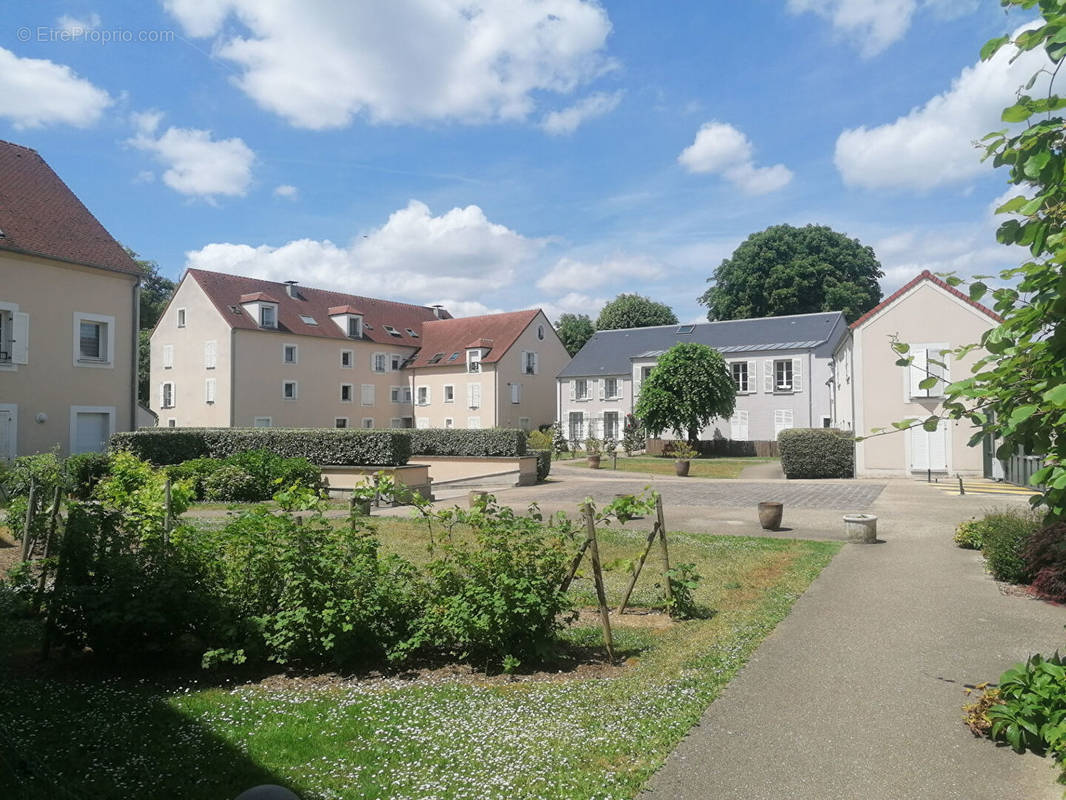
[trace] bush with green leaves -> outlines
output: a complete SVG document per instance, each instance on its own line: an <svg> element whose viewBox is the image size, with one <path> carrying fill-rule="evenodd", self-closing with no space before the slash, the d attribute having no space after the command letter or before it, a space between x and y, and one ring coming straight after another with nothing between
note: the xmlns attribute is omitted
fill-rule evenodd
<svg viewBox="0 0 1066 800"><path fill-rule="evenodd" d="M220 467L204 479L204 499L213 502L255 502L261 499L261 495L258 478L235 464L222 463Z"/></svg>
<svg viewBox="0 0 1066 800"><path fill-rule="evenodd" d="M69 456L66 460L64 466L68 479L71 494L80 499L88 499L97 485L109 474L111 464L109 453L88 452Z"/></svg>
<svg viewBox="0 0 1066 800"><path fill-rule="evenodd" d="M550 473L552 461L552 453L550 449L530 450L530 454L537 456L537 478L538 482L546 480Z"/></svg>
<svg viewBox="0 0 1066 800"><path fill-rule="evenodd" d="M1013 583L1028 583L1032 576L1024 557L1024 551L1029 538L1041 528L1042 515L1028 509L1004 509L986 515L982 521L983 545L982 550L989 572L998 580Z"/></svg>
<svg viewBox="0 0 1066 800"><path fill-rule="evenodd" d="M1066 523L1057 522L1042 528L1030 536L1024 546L1022 554L1027 573L1031 576L1033 588L1046 598L1059 602L1066 602Z"/></svg>
<svg viewBox="0 0 1066 800"><path fill-rule="evenodd" d="M1019 664L1006 672L999 679L997 702L991 705L984 713L991 724L989 732L992 738L1007 742L1015 751L1021 753L1029 750L1041 754L1049 752L1061 763L1066 755L1066 661L1057 653L1047 658L1037 654L1030 657L1025 664Z"/></svg>
<svg viewBox="0 0 1066 800"><path fill-rule="evenodd" d="M7 465L3 475L3 493L7 498L24 497L28 494L31 482L38 490L61 486L65 488L69 485L69 479L62 460L55 451L39 454L17 457Z"/></svg>
<svg viewBox="0 0 1066 800"><path fill-rule="evenodd" d="M201 458L167 466L165 470L172 480L188 481L193 487L197 500L248 502L269 500L280 489L296 485L316 490L321 484L320 470L304 458L286 458L266 450L252 450L235 454L223 459ZM216 474L228 467L221 476Z"/></svg>
<svg viewBox="0 0 1066 800"><path fill-rule="evenodd" d="M492 428L480 429L436 428L405 430L411 440L411 453L423 456L508 457L525 455L527 447L527 432L517 429Z"/></svg>
<svg viewBox="0 0 1066 800"><path fill-rule="evenodd" d="M980 550L983 546L984 538L983 532L984 528L983 520L972 519L961 522L957 527L953 538L955 543L961 548L966 549Z"/></svg>
<svg viewBox="0 0 1066 800"><path fill-rule="evenodd" d="M527 440L527 450L546 450L550 451L552 448L552 435L550 430L547 431L537 430L529 433Z"/></svg>
<svg viewBox="0 0 1066 800"><path fill-rule="evenodd" d="M854 478L854 441L851 436L835 429L815 428L796 428L781 431L778 438L782 468L787 478L796 479Z"/></svg>
<svg viewBox="0 0 1066 800"><path fill-rule="evenodd" d="M627 456L633 456L635 452L643 451L646 447L647 439L645 429L639 420L632 414L627 414L625 418L623 433L622 445L623 449Z"/></svg>

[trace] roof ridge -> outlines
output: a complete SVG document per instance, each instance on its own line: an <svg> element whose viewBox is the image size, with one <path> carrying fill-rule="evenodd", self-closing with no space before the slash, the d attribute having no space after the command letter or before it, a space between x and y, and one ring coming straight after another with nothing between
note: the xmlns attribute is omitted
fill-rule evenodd
<svg viewBox="0 0 1066 800"><path fill-rule="evenodd" d="M922 282L927 280L942 289L962 300L979 311L1002 323L1002 317L991 309L972 299L934 274L928 268L923 271L878 304L866 312L848 326L853 330L860 326Z"/></svg>
<svg viewBox="0 0 1066 800"><path fill-rule="evenodd" d="M4 145L16 148L33 153L39 155L38 151L32 148L13 142L6 140L0 139L0 145Z"/></svg>
<svg viewBox="0 0 1066 800"><path fill-rule="evenodd" d="M608 333L626 331L674 328L690 325L697 326L708 326L713 325L746 322L764 322L770 320L787 319L791 318L821 316L843 315L844 311L827 311L825 312L806 312L801 314L777 315L762 317L747 317L738 319L722 320L711 320L703 322L687 323L682 322L665 325L645 326L596 330L595 333Z"/></svg>

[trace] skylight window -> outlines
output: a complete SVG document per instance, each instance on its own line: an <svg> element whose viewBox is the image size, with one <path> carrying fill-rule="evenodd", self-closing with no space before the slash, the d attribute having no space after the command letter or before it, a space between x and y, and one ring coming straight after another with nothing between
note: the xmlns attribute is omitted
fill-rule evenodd
<svg viewBox="0 0 1066 800"><path fill-rule="evenodd" d="M448 361L449 362L455 361L459 356L459 352L455 352L449 356Z"/></svg>
<svg viewBox="0 0 1066 800"><path fill-rule="evenodd" d="M387 325L383 325L384 330L394 337L402 337L402 335L395 327L385 324Z"/></svg>
<svg viewBox="0 0 1066 800"><path fill-rule="evenodd" d="M695 326L691 324L686 325L680 325L677 330L677 334L692 334Z"/></svg>
<svg viewBox="0 0 1066 800"><path fill-rule="evenodd" d="M430 364L435 364L439 362L443 357L445 353L439 352L431 357L428 362Z"/></svg>
<svg viewBox="0 0 1066 800"><path fill-rule="evenodd" d="M406 328L406 331L409 336L413 338L419 338L419 336L417 332L410 328Z"/></svg>
<svg viewBox="0 0 1066 800"><path fill-rule="evenodd" d="M317 326L318 324L316 320L312 316L304 314L299 314L300 318L305 324Z"/></svg>

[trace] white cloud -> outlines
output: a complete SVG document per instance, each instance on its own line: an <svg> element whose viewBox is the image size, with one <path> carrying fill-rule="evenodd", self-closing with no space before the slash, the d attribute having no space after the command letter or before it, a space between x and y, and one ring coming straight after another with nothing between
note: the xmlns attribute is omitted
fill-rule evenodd
<svg viewBox="0 0 1066 800"><path fill-rule="evenodd" d="M690 172L701 174L719 174L746 193L753 195L760 195L781 189L791 181L793 174L788 168L781 164L768 167L757 167L753 160L753 148L746 135L730 124L713 121L701 126L693 143L678 156L678 162Z"/></svg>
<svg viewBox="0 0 1066 800"><path fill-rule="evenodd" d="M307 285L392 299L404 298L423 303L435 303L449 297L452 305L461 302L482 302L486 295L515 283L519 268L528 267L545 242L528 238L489 220L477 205L454 209L435 217L425 204L413 200L404 208L392 213L386 223L345 247L326 240L299 239L280 246L214 243L186 254L188 266L278 280L297 280Z"/></svg>
<svg viewBox="0 0 1066 800"><path fill-rule="evenodd" d="M830 21L834 28L844 35L859 37L860 49L864 56L868 57L878 54L906 34L917 6L917 0L787 0L787 9L795 14L812 12Z"/></svg>
<svg viewBox="0 0 1066 800"><path fill-rule="evenodd" d="M541 307L553 324L557 322L562 314L567 313L588 315L594 323L602 309L609 299L605 297L596 297L578 292L571 292L550 302L544 302L530 305L534 307Z"/></svg>
<svg viewBox="0 0 1066 800"><path fill-rule="evenodd" d="M33 128L51 124L67 124L79 127L86 127L96 123L104 111L113 101L109 94L73 72L69 67L43 59L21 58L8 50L0 47L0 97L4 98L0 106L0 118L10 119L16 129Z"/></svg>
<svg viewBox="0 0 1066 800"><path fill-rule="evenodd" d="M619 91L612 93L596 93L565 109L550 112L545 116L540 125L545 132L554 135L572 134L584 121L608 114L616 108L621 100L623 92Z"/></svg>
<svg viewBox="0 0 1066 800"><path fill-rule="evenodd" d="M164 183L179 193L212 201L219 196L244 196L251 182L251 171L255 158L254 152L238 137L216 141L209 130L170 127L162 133L157 135L162 118L161 112L151 111L133 114L136 135L127 142L137 148L152 154L167 167L163 175Z"/></svg>
<svg viewBox="0 0 1066 800"><path fill-rule="evenodd" d="M259 104L299 127L315 129L342 127L363 112L374 122L399 123L450 120L472 123L523 120L535 109L535 92L570 93L614 66L603 53L611 25L605 10L592 0L397 0L384 3L354 3L349 0L322 0L313 4L295 0L164 0L166 8L192 37L216 37L214 54L238 66L237 85ZM232 15L244 31L239 35L226 23Z"/></svg>
<svg viewBox="0 0 1066 800"><path fill-rule="evenodd" d="M94 30L100 27L102 21L100 15L94 12L89 14L86 18L82 19L73 17L69 15L62 15L57 20L57 26L65 33L74 37L78 37L83 36L86 32Z"/></svg>
<svg viewBox="0 0 1066 800"><path fill-rule="evenodd" d="M965 182L991 170L990 164L982 163L974 142L990 131L1002 127L1000 116L1004 107L1014 104L1016 90L1037 70L1048 63L1042 51L1037 50L1022 54L1013 64L1008 63L1014 52L1010 47L1001 49L991 60L966 67L952 83L951 88L891 123L870 128L864 127L842 131L836 143L835 163L846 184L863 187L928 190L939 186ZM1046 77L1030 91L1035 95L1046 92Z"/></svg>
<svg viewBox="0 0 1066 800"><path fill-rule="evenodd" d="M666 275L663 266L650 258L643 256L628 257L620 256L596 262L589 262L566 257L560 258L553 268L537 282L537 287L546 292L555 293L571 292L581 289L589 289L634 279L647 280L658 280Z"/></svg>
<svg viewBox="0 0 1066 800"><path fill-rule="evenodd" d="M283 184L275 187L273 191L273 195L280 198L293 199L297 198L299 194L298 188L292 185L287 184Z"/></svg>

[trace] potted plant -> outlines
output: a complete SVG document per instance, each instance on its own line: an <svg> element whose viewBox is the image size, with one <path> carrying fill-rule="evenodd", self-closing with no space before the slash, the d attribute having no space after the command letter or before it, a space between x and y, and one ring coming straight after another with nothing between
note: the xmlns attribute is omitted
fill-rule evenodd
<svg viewBox="0 0 1066 800"><path fill-rule="evenodd" d="M697 457L697 451L687 443L678 441L672 444L669 449L670 454L675 458L675 472L677 476L682 477L687 476L689 472L691 459Z"/></svg>
<svg viewBox="0 0 1066 800"><path fill-rule="evenodd" d="M603 450L603 445L602 441L594 437L590 436L585 441L584 445L589 467L595 469L600 468L600 462Z"/></svg>

